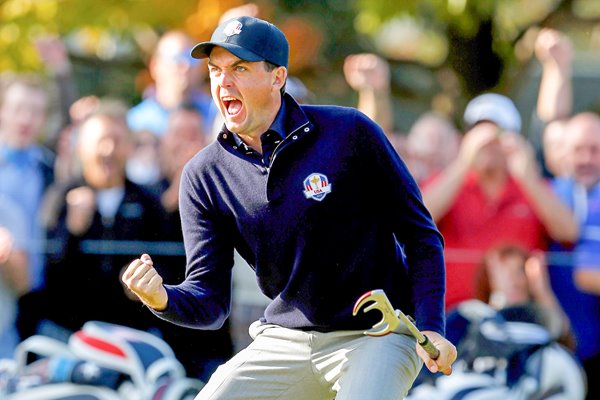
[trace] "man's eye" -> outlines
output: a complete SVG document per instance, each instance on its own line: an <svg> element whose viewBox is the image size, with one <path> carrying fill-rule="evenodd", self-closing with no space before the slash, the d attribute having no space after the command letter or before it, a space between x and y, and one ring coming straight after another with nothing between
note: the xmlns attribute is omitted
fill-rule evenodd
<svg viewBox="0 0 600 400"><path fill-rule="evenodd" d="M236 69L236 71L241 72L248 70L245 68L247 67L241 66L237 66Z"/></svg>

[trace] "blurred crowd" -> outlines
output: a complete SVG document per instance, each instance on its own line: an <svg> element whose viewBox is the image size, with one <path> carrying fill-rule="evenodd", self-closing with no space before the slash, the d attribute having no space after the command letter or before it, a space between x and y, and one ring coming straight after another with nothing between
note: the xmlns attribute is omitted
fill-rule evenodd
<svg viewBox="0 0 600 400"><path fill-rule="evenodd" d="M179 180L184 163L213 140L222 123L205 82L206 65L189 55L194 42L183 31L164 32L147 64L153 82L144 91L140 104L126 104L122 100L78 95L68 54L60 38L42 38L35 43L58 95L51 96L49 83L37 75L4 73L0 81L0 357L11 357L18 342L37 333L65 339L90 319L112 322L156 333L171 345L190 376L206 379L216 367L249 341L247 326L260 315L266 303L249 277L241 271L234 280L234 307L230 322L218 331L196 331L163 322L148 311L121 285L119 275L127 264L142 253L151 253L167 284L183 280L185 264L178 208ZM534 50L542 71L534 115L523 115L512 99L501 93L482 93L468 102L460 127L448 116L432 110L420 116L407 133L394 131L390 67L383 57L370 53L348 55L340 72L358 96L357 108L380 124L416 179L427 206L444 237L447 274L446 310L451 311L464 301L478 299L497 309L521 304L532 306L556 339L577 356L588 376L588 398L600 398L598 384L593 378L600 369L600 116L595 110L573 111L572 73L573 48L563 33L547 28L539 31ZM300 80L291 76L286 89L301 103L319 102ZM50 141L40 142L53 108L59 112L62 123ZM522 118L532 118L528 133L523 130ZM236 269L247 268L237 256Z"/></svg>

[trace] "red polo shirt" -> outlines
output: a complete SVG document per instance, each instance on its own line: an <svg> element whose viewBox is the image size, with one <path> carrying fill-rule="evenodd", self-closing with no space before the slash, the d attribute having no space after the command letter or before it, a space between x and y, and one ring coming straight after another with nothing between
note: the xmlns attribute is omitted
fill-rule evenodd
<svg viewBox="0 0 600 400"><path fill-rule="evenodd" d="M446 275L447 282L446 309L451 308L461 301L473 298L475 293L475 277L484 252L497 245L509 243L519 245L529 250L547 248L547 233L526 196L511 177L497 199L491 199L483 193L477 182L477 175L471 172L459 192L455 201L445 216L438 222L438 226L445 239Z"/></svg>

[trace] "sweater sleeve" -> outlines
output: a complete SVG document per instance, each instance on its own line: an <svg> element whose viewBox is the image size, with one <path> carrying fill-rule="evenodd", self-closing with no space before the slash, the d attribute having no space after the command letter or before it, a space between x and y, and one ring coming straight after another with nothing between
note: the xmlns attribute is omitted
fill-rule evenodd
<svg viewBox="0 0 600 400"><path fill-rule="evenodd" d="M204 186L205 182L194 168L195 163L189 163L182 174L180 190L180 211L186 257L186 279L179 285L165 285L168 295L167 309L154 314L176 324L192 328L213 330L221 327L229 315L231 302L231 285L233 261L233 245L222 220L214 210L208 191Z"/></svg>
<svg viewBox="0 0 600 400"><path fill-rule="evenodd" d="M386 215L390 215L390 220L395 236L403 251L408 269L415 320L420 329L436 331L443 335L445 331L445 314L444 310L445 280L444 243L443 238L423 202L419 187L401 158L380 128L369 119L362 119L359 114L358 128L364 131L360 134L374 170L371 174L379 181L376 187L382 191L380 198L385 204Z"/></svg>

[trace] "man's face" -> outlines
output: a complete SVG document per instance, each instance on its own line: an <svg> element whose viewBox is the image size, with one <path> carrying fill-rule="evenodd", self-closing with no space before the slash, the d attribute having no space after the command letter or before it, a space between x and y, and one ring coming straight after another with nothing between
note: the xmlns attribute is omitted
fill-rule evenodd
<svg viewBox="0 0 600 400"><path fill-rule="evenodd" d="M593 186L600 181L600 121L579 119L575 122L568 125L569 128L566 135L566 160L570 171L576 180L588 188Z"/></svg>
<svg viewBox="0 0 600 400"><path fill-rule="evenodd" d="M474 134L486 138L481 144L475 160L474 168L480 172L487 171L487 172L501 170L506 168L506 158L500 140L499 133L499 129L497 125L491 122L484 121L476 124L471 130L471 135Z"/></svg>
<svg viewBox="0 0 600 400"><path fill-rule="evenodd" d="M156 84L162 88L159 89L177 92L183 94L196 84L200 79L201 72L199 68L200 60L191 58L190 51L191 43L188 38L180 34L172 33L162 38L153 57L150 68L151 74Z"/></svg>
<svg viewBox="0 0 600 400"><path fill-rule="evenodd" d="M408 137L408 150L411 163L419 166L427 174L439 171L446 167L455 158L458 153L460 142L460 138L456 132L452 130L448 123L436 117L426 117L413 126Z"/></svg>
<svg viewBox="0 0 600 400"><path fill-rule="evenodd" d="M243 135L258 137L268 129L280 106L280 90L284 83L287 73L285 67L277 67L272 71L268 71L264 62L248 62L240 59L221 47L214 47L209 57L209 72L211 83L211 90L213 98L224 118L226 126L230 131Z"/></svg>
<svg viewBox="0 0 600 400"><path fill-rule="evenodd" d="M123 123L104 117L94 117L84 123L80 129L80 135L78 149L83 173L87 183L94 188L103 189L123 185L125 177L125 164L131 152L132 147L127 126Z"/></svg>
<svg viewBox="0 0 600 400"><path fill-rule="evenodd" d="M507 306L522 304L529 300L530 296L529 288L527 278L525 271L525 260L522 256L514 254L505 255L501 258L497 256L487 262L488 273L491 280L490 284L492 291L503 296Z"/></svg>
<svg viewBox="0 0 600 400"><path fill-rule="evenodd" d="M202 117L198 112L190 110L177 110L170 115L168 128L166 133L162 138L160 149L160 161L162 170L164 175L171 179L175 177L175 175L185 164L189 160L200 150L205 146L205 136Z"/></svg>
<svg viewBox="0 0 600 400"><path fill-rule="evenodd" d="M47 95L40 89L16 83L10 86L7 90L5 94L3 103L0 109L0 129L4 141L17 148L23 148L33 143L39 134L46 120L47 104Z"/></svg>

